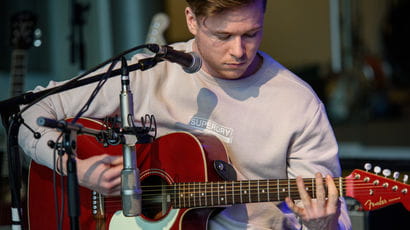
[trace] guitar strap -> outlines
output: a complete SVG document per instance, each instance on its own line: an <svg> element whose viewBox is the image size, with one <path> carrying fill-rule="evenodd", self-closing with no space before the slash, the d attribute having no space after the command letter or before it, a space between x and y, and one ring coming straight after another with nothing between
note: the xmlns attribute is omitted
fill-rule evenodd
<svg viewBox="0 0 410 230"><path fill-rule="evenodd" d="M214 168L217 173L223 180L228 181L236 181L237 179L237 175L235 169L228 163L224 161L219 160L215 160L213 163Z"/></svg>

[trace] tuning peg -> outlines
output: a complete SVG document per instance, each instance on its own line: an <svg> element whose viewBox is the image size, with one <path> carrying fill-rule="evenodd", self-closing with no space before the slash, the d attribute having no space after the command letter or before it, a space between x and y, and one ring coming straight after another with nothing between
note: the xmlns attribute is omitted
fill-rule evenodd
<svg viewBox="0 0 410 230"><path fill-rule="evenodd" d="M400 174L399 172L395 171L393 174L394 181L395 180L397 180L399 178Z"/></svg>
<svg viewBox="0 0 410 230"><path fill-rule="evenodd" d="M372 168L372 167L371 163L366 163L364 166L365 170L368 171Z"/></svg>
<svg viewBox="0 0 410 230"><path fill-rule="evenodd" d="M389 177L391 174L391 170L387 169L384 169L382 172L382 173L385 177Z"/></svg>
<svg viewBox="0 0 410 230"><path fill-rule="evenodd" d="M406 173L403 177L404 184L405 183L409 182L408 181L408 176Z"/></svg>
<svg viewBox="0 0 410 230"><path fill-rule="evenodd" d="M380 173L381 172L381 168L379 166L375 166L374 169L374 171L376 175Z"/></svg>

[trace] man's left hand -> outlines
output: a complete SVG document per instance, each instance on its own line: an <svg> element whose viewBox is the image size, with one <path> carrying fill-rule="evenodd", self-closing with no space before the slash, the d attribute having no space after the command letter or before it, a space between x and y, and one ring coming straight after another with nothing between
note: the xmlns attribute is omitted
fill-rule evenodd
<svg viewBox="0 0 410 230"><path fill-rule="evenodd" d="M339 194L332 177L328 175L325 179L328 190L327 197L325 187L323 183L323 178L321 173L317 173L315 176L316 188L316 199L312 199L306 190L302 177L297 177L296 180L297 185L303 207L297 206L288 196L285 200L290 209L298 216L302 219L303 224L310 229L321 229L319 230L328 229L338 229L339 201Z"/></svg>

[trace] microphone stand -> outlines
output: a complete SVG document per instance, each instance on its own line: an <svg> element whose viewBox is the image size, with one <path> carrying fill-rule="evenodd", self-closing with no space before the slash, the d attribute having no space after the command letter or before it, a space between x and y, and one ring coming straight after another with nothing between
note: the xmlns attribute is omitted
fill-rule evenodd
<svg viewBox="0 0 410 230"><path fill-rule="evenodd" d="M75 160L76 152L76 148L77 132L74 130L66 129L62 130L64 134L63 135L63 140L62 147L67 155L68 157L66 164L67 176L67 187L68 205L70 221L70 230L76 230L80 229L79 220L80 212L78 184L77 172L76 159Z"/></svg>
<svg viewBox="0 0 410 230"><path fill-rule="evenodd" d="M21 114L27 108L39 100L47 96L62 92L71 89L83 86L100 80L107 75L103 73L92 76L81 80L71 81L66 84L60 86L37 92L29 92L1 101L0 102L0 112L3 125L8 133L7 138L7 151L9 166L9 182L12 199L12 229L17 230L24 229L22 222L21 197L20 193L21 183L21 173L20 156L18 144L18 131L21 124L25 125L30 130L33 132L35 138L41 138L40 134L36 132L24 123ZM163 60L156 57L152 57L150 58L142 59L138 63L128 66L129 71L150 69ZM70 179L72 184L75 180L78 186L76 171L76 167L72 158L68 160L69 164L67 168L73 173ZM109 75L108 78L115 76L120 75L122 69L113 70ZM122 53L121 56L127 53L135 50L143 46L138 46ZM78 201L78 197L74 191L79 189L73 187L74 196L71 198ZM72 207L73 216L77 215L75 213L78 208ZM20 112L20 105L28 105L29 105ZM72 226L78 225L75 216L74 219ZM66 147L71 151L70 145ZM70 141L65 141L69 144L72 142Z"/></svg>
<svg viewBox="0 0 410 230"><path fill-rule="evenodd" d="M9 187L11 194L11 208L12 230L17 230L24 229L24 223L22 220L22 215L23 213L21 205L21 170L20 155L18 143L18 130L21 123L21 119L15 114L19 111L17 106L13 107L15 108L10 108L10 110L1 112L2 119L3 125L7 132L7 152L8 164L9 178L8 176L9 183Z"/></svg>
<svg viewBox="0 0 410 230"><path fill-rule="evenodd" d="M15 97L10 98L2 101L0 101L0 111L5 111L10 109L17 105L22 105L31 103L39 98L62 92L68 90L79 87L99 81L107 74L103 73L89 77L56 87L36 92L28 92ZM155 65L163 60L159 59L156 57L149 58L143 59L137 63L129 66L128 69L130 71L141 70L143 71L151 68L155 66ZM110 73L109 78L112 77L117 76L121 74L121 69L115 69Z"/></svg>
<svg viewBox="0 0 410 230"><path fill-rule="evenodd" d="M67 189L68 203L70 222L70 229L75 230L80 229L79 221L80 211L80 207L79 202L80 198L79 194L78 185L77 168L75 156L76 156L76 142L78 134L85 134L92 135L98 138L105 136L101 131L93 129L86 128L79 124L72 124L65 121L58 121L44 117L40 117L36 120L38 125L51 128L55 128L59 130L63 133L63 141L61 145L63 152L67 154L68 158L66 163L67 175Z"/></svg>

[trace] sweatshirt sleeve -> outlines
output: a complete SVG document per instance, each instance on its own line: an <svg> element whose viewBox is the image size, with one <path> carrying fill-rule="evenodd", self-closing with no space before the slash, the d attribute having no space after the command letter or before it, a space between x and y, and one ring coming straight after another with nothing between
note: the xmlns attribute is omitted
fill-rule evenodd
<svg viewBox="0 0 410 230"><path fill-rule="evenodd" d="M325 111L324 105L320 102L317 107L317 109L310 121L307 122L303 132L295 136L294 141L291 146L288 165L288 176L291 178L301 175L314 177L315 172L321 172L324 176L329 174L334 177L341 177L341 169L338 156L338 146L331 126ZM343 197L340 197L340 213L338 221L339 225L339 229L351 229L351 223L345 201Z"/></svg>
<svg viewBox="0 0 410 230"><path fill-rule="evenodd" d="M18 139L20 146L26 154L30 156L33 160L52 169L53 165L53 150L46 144L50 140L55 141L60 134L59 131L45 127L38 126L36 121L38 117L44 117L59 120L75 117L80 109L82 108L95 88L97 83L93 83L81 87L69 90L53 95L47 97L29 108L22 113L22 117L27 125L35 132L39 132L41 135L40 139L34 139L33 132L23 125L20 126ZM94 118L103 118L116 112L119 103L112 103L119 98L120 87L119 78L110 78L104 85L90 105L88 110L83 116ZM51 81L46 88L53 88L65 83L66 82L57 82ZM33 92L44 90L45 88L41 87L36 87Z"/></svg>

